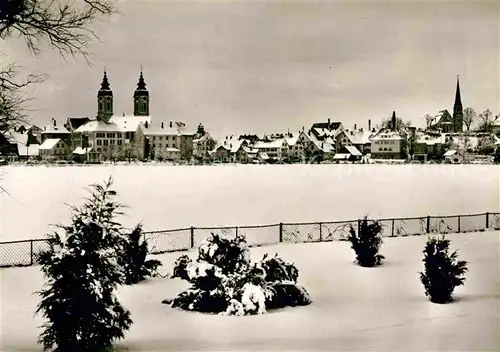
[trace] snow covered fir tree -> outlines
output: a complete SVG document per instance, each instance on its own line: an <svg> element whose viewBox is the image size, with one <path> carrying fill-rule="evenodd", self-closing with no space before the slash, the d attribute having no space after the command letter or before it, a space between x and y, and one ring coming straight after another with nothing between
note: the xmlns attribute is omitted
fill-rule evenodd
<svg viewBox="0 0 500 352"><path fill-rule="evenodd" d="M424 264L424 271L420 273L420 279L425 289L426 296L434 303L450 303L453 299L452 295L456 287L464 285L465 281L465 275L468 270L466 261L458 260L458 251L449 252L450 241L443 236L443 238L429 237L423 250L424 256L423 260Z"/></svg>
<svg viewBox="0 0 500 352"><path fill-rule="evenodd" d="M193 261L186 255L179 257L175 264L173 278L177 277L186 280L191 284L190 288L182 292L172 300L167 299L163 302L182 309L187 310L226 315L248 315L263 314L270 309L283 308L289 306L302 306L311 304L311 298L305 289L297 283L299 273L295 265L284 262L277 254L273 258L266 255L258 262L251 262L249 247L244 237L240 235L233 239L227 239L214 234L199 246L197 259Z"/></svg>
<svg viewBox="0 0 500 352"><path fill-rule="evenodd" d="M366 217L358 222L358 231L353 227L351 226L347 240L351 243L351 248L355 251L356 257L356 263L363 267L374 267L382 264L382 260L386 258L378 252L383 242L381 235L382 227L378 221L370 221Z"/></svg>
<svg viewBox="0 0 500 352"><path fill-rule="evenodd" d="M112 188L112 178L102 185L97 184L91 185L91 195L80 208L72 207L72 223L68 225L58 225L56 231L48 236L48 249L40 254L38 259L46 280L44 287L38 294L42 297L36 312L42 314L46 321L42 326L43 331L38 338L46 351L53 348L57 351L104 351L111 347L116 340L123 338L132 323L129 311L121 305L115 294L117 287L125 283L127 267L121 266L120 253L124 254L124 244L129 241L129 235L114 218L121 213L122 206L114 200L116 193ZM137 233L138 226L132 233Z"/></svg>
<svg viewBox="0 0 500 352"><path fill-rule="evenodd" d="M125 276L125 284L130 285L135 284L146 279L146 277L157 276L157 268L162 265L159 260L152 259L148 260L147 257L149 251L147 242L142 235L142 225L138 225L122 240L122 248L119 253L118 260L119 265L123 268Z"/></svg>

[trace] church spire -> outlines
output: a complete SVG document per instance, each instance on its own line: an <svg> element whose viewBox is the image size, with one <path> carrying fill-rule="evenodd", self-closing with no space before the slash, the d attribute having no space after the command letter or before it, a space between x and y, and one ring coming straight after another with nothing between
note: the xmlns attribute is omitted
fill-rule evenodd
<svg viewBox="0 0 500 352"><path fill-rule="evenodd" d="M141 66L140 75L138 83L137 82L137 87L134 93L134 116L149 116L149 93L146 86L145 80L143 75L142 64Z"/></svg>
<svg viewBox="0 0 500 352"><path fill-rule="evenodd" d="M459 76L457 74L457 78L456 93L454 106L456 107L460 107L462 106L460 90L459 80Z"/></svg>
<svg viewBox="0 0 500 352"><path fill-rule="evenodd" d="M460 87L459 80L459 76L457 76L457 81L456 90L455 101L453 109L453 132L462 132L463 130L463 109L461 99Z"/></svg>
<svg viewBox="0 0 500 352"><path fill-rule="evenodd" d="M110 91L110 85L107 77L107 73L105 69L103 79L102 81L100 90L102 91L107 90L105 91Z"/></svg>
<svg viewBox="0 0 500 352"><path fill-rule="evenodd" d="M101 87L97 93L98 105L97 117L99 120L107 122L113 114L113 96L108 79L106 70L104 70L103 81L102 79Z"/></svg>

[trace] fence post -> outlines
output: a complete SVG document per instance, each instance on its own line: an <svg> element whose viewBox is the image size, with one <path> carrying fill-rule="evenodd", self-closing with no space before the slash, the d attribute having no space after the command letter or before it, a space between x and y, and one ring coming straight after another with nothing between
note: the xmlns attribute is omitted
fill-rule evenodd
<svg viewBox="0 0 500 352"><path fill-rule="evenodd" d="M427 216L427 225L426 232L429 233L430 233L430 221L431 217L429 216Z"/></svg>
<svg viewBox="0 0 500 352"><path fill-rule="evenodd" d="M190 248L194 248L194 228L195 227L191 226L190 231Z"/></svg>
<svg viewBox="0 0 500 352"><path fill-rule="evenodd" d="M486 212L486 228L484 229L488 229L489 227L489 212Z"/></svg>
<svg viewBox="0 0 500 352"><path fill-rule="evenodd" d="M34 260L33 245L33 240L30 240L30 265L33 265L34 264Z"/></svg>
<svg viewBox="0 0 500 352"><path fill-rule="evenodd" d="M279 241L280 243L283 242L283 223L279 223Z"/></svg>
<svg viewBox="0 0 500 352"><path fill-rule="evenodd" d="M392 222L391 237L394 237L395 227L395 220L393 217Z"/></svg>
<svg viewBox="0 0 500 352"><path fill-rule="evenodd" d="M323 241L322 230L322 224L323 223L319 222L319 242L322 242Z"/></svg>
<svg viewBox="0 0 500 352"><path fill-rule="evenodd" d="M457 218L458 220L458 231L460 234L461 230L461 217L459 214Z"/></svg>

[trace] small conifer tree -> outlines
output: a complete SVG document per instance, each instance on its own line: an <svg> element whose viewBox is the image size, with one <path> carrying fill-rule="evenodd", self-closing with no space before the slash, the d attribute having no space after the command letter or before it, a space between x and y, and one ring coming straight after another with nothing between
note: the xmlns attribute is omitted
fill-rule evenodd
<svg viewBox="0 0 500 352"><path fill-rule="evenodd" d="M359 222L358 233L351 225L350 232L347 239L351 242L351 248L355 251L356 257L356 261L360 266L367 267L373 267L381 264L382 259L385 259L384 256L378 253L383 241L381 235L382 227L378 221L369 221L366 216L364 219Z"/></svg>
<svg viewBox="0 0 500 352"><path fill-rule="evenodd" d="M111 189L113 179L109 179L104 185L91 185L91 194L81 208L72 207L72 223L66 226L58 225L57 230L48 237L49 248L40 254L39 259L46 281L42 290L37 292L42 298L36 312L42 314L46 321L42 326L43 331L38 338L45 350L53 348L57 351L103 351L111 347L114 341L124 337L125 331L129 329L132 323L129 312L119 302L115 294L116 287L124 282L123 271L117 261L117 254L123 241L120 225L114 220L116 215L120 214L121 205L113 200L116 192Z"/></svg>
<svg viewBox="0 0 500 352"><path fill-rule="evenodd" d="M447 303L452 301L452 294L455 288L465 283L465 274L468 270L466 261L459 261L457 250L449 254L449 247L450 241L443 236L442 238L429 237L423 250L424 256L423 260L424 264L424 272L420 272L420 279L425 289L426 296L434 303Z"/></svg>
<svg viewBox="0 0 500 352"><path fill-rule="evenodd" d="M119 254L118 262L123 268L125 276L125 283L128 285L134 284L144 280L148 276L155 276L157 273L157 269L162 263L158 260L147 260L148 250L148 244L146 240L142 238L142 225L138 224L133 230L125 239L123 242L123 249Z"/></svg>

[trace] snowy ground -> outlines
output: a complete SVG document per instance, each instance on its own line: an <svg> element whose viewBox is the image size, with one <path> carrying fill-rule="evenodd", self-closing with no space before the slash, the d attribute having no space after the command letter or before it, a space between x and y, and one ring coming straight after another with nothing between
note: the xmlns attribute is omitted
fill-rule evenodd
<svg viewBox="0 0 500 352"><path fill-rule="evenodd" d="M479 213L500 211L500 179L498 166L480 165L229 165L207 166L100 166L79 167L10 166L0 168L1 184L13 197L0 193L0 241L40 238L53 229L49 225L69 221L69 210L65 204L79 205L86 194L86 188L90 183L101 182L111 175L116 179L115 188L119 193L119 200L130 208L123 224L130 227L143 220L145 230L160 230L182 228L193 226L231 226L358 219L366 214L373 218Z"/></svg>
<svg viewBox="0 0 500 352"><path fill-rule="evenodd" d="M285 260L295 262L300 272L299 283L306 287L313 299L313 304L307 307L291 308L261 316L245 317L223 317L184 312L159 303L166 297L172 298L186 286L183 281L159 278L121 289L119 295L123 304L131 310L134 324L124 340L119 343L119 351L310 351L498 351L500 347L500 267L500 232L491 232L447 235L452 239L452 249L459 249L460 257L470 262L466 285L455 291L456 302L448 305L431 304L425 296L417 274L422 268L422 250L427 236L386 239L381 251L387 258L384 266L377 268L362 268L353 264L353 254L347 242L279 245L252 249L253 259L260 259L263 253L279 253ZM38 298L31 293L40 288L43 280L38 267L2 269L2 320L1 331L2 351L40 351L36 344L37 327L42 321L33 315ZM180 252L158 256L164 262L163 273L169 272Z"/></svg>

